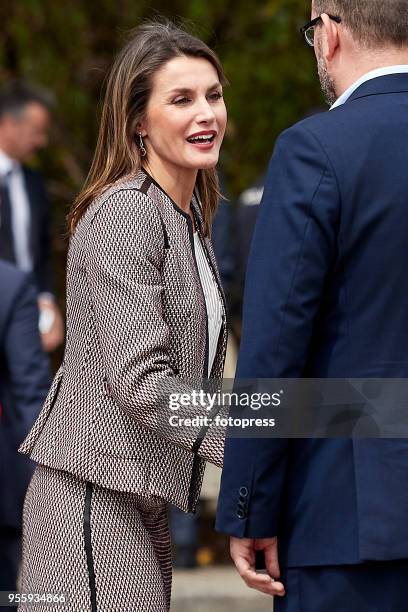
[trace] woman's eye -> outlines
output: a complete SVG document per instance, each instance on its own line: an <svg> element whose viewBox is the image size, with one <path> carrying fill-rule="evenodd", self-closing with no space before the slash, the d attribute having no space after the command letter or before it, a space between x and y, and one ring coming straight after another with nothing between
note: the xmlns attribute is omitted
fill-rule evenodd
<svg viewBox="0 0 408 612"><path fill-rule="evenodd" d="M189 102L190 100L186 97L182 97L180 98L176 98L178 99L174 100L174 104L185 104Z"/></svg>
<svg viewBox="0 0 408 612"><path fill-rule="evenodd" d="M211 94L210 94L209 98L212 100L216 100L214 101L221 99L223 96L224 95L220 92L215 92Z"/></svg>

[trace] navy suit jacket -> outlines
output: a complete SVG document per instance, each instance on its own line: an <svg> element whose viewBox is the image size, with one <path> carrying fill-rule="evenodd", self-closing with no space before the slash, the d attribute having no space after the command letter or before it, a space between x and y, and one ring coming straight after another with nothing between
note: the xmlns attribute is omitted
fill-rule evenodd
<svg viewBox="0 0 408 612"><path fill-rule="evenodd" d="M39 292L53 292L52 271L50 254L49 215L49 203L42 175L38 172L23 165L23 176L30 208L30 248L34 266L33 273L37 288ZM0 227L0 258L15 264L15 256L13 244L10 213L9 209L1 210L2 215Z"/></svg>
<svg viewBox="0 0 408 612"><path fill-rule="evenodd" d="M49 389L50 377L48 360L42 349L38 328L38 314L36 293L27 275L6 262L0 261L0 462L0 526L20 527L23 500L34 466L28 458L17 453L17 449L28 433L37 417Z"/></svg>
<svg viewBox="0 0 408 612"><path fill-rule="evenodd" d="M242 378L408 377L408 152L408 73L379 77L362 84L343 106L307 119L290 128L279 137L271 163L253 241L245 290L243 336L236 377ZM236 439L227 439L216 529L240 537L268 537L278 535L281 563L290 566L353 564L369 560L408 559L408 440L320 439Z"/></svg>

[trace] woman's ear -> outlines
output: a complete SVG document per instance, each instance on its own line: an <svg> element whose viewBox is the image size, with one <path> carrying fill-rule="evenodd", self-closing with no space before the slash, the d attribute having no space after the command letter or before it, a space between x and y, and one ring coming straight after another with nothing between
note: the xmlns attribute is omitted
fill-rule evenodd
<svg viewBox="0 0 408 612"><path fill-rule="evenodd" d="M144 122L138 122L135 129L137 135L141 134L142 136L143 137L147 136L147 131Z"/></svg>

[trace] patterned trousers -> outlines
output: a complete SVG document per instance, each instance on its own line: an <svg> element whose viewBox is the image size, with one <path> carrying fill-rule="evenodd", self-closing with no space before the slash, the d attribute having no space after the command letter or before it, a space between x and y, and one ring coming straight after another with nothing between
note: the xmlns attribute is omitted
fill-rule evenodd
<svg viewBox="0 0 408 612"><path fill-rule="evenodd" d="M110 490L80 480L71 474L39 465L36 469L26 495L23 518L23 553L20 592L30 594L65 594L67 604L19 604L19 612L138 612L169 612L172 572L170 540L165 502L159 498L143 498L137 495Z"/></svg>

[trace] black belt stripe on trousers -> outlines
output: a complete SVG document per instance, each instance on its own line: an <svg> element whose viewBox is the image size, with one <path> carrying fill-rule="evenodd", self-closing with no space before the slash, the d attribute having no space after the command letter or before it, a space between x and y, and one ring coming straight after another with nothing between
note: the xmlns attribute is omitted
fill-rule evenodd
<svg viewBox="0 0 408 612"><path fill-rule="evenodd" d="M92 612L97 612L96 597L96 590L95 575L93 559L91 537L91 524L90 526L91 515L92 487L92 483L88 482L86 484L86 490L84 514L84 532L85 546L87 561L91 599L91 608Z"/></svg>

